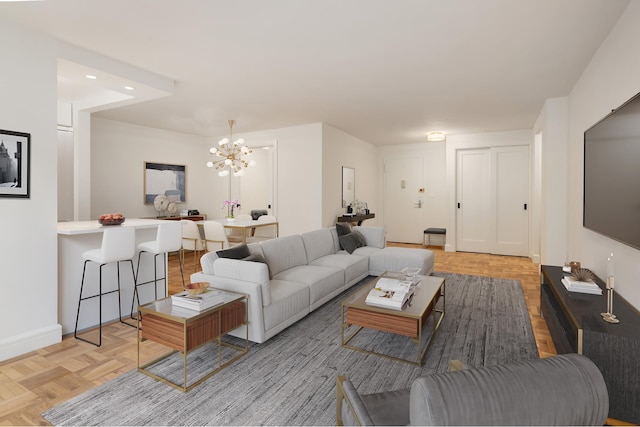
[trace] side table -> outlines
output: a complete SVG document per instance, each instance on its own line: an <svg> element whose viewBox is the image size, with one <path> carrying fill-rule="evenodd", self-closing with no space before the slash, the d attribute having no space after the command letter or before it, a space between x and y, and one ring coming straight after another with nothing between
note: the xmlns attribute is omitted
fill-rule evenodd
<svg viewBox="0 0 640 427"><path fill-rule="evenodd" d="M225 300L222 304L200 312L172 305L171 297L161 299L138 307L138 336L137 359L138 371L182 391L186 392L234 362L248 352L248 324L245 307L248 301L248 295L225 291L221 291L225 296ZM218 360L216 366L201 377L188 384L187 379L187 355L203 345L214 341L217 345L217 356ZM180 353L182 359L183 375L182 385L150 371L152 367L176 353ZM150 340L164 345L174 350L142 365L140 363L140 345L143 340ZM246 328L244 347L225 342L222 338L224 334L242 325ZM236 354L231 358L223 362L222 347L230 348Z"/></svg>

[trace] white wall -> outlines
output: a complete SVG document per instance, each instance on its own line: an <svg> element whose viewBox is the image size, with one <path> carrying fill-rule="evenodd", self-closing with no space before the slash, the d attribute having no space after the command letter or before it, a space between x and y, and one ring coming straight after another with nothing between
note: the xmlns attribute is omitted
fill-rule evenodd
<svg viewBox="0 0 640 427"><path fill-rule="evenodd" d="M213 215L213 199L211 195L211 188L217 181L212 181L207 175L208 170L203 159L208 150L204 138L200 137L140 126L94 117L91 122L91 219L96 219L102 213L122 212L126 217L153 217L158 215L152 204L144 204L144 162L186 165L185 189L185 203L179 205L179 209L198 209L203 213Z"/></svg>
<svg viewBox="0 0 640 427"><path fill-rule="evenodd" d="M569 159L567 167L571 172L568 179L568 212L569 254L584 266L591 269L600 277L604 277L606 273L606 261L609 254L614 252L615 262L616 290L636 308L640 307L640 251L597 234L582 227L583 175L583 135L584 131L640 91L640 57L637 53L640 49L640 2L632 1L618 22L582 74L569 97Z"/></svg>
<svg viewBox="0 0 640 427"><path fill-rule="evenodd" d="M367 220L362 225L369 226L382 225L380 214L382 210L382 189L377 184L380 171L377 166L377 147L372 144L357 138L327 124L322 125L322 227L331 227L335 225L337 216L344 214L347 210L342 207L342 166L355 168L355 199L366 202L371 212L375 213L376 218Z"/></svg>
<svg viewBox="0 0 640 427"><path fill-rule="evenodd" d="M534 167L534 185L539 185L539 206L534 205L534 211L539 213L540 223L539 241L535 242L534 256L541 264L552 265L561 265L572 258L572 254L568 254L567 239L567 198L569 170L566 166L569 160L568 141L568 98L555 98L546 100L542 111L534 127L534 133L540 137L540 164Z"/></svg>
<svg viewBox="0 0 640 427"><path fill-rule="evenodd" d="M446 157L445 142L427 142L418 144L379 146L377 187L381 193L384 186L384 165L386 159L419 158L423 159L424 181L422 185L425 189L424 198L424 206L422 210L422 221L421 228L436 227L449 229L448 206L449 195L446 183ZM383 200L380 195L380 217L384 224Z"/></svg>
<svg viewBox="0 0 640 427"><path fill-rule="evenodd" d="M61 330L57 317L57 138L56 132L57 114L56 46L49 41L34 33L17 27L0 17L0 55L3 65L0 69L0 113L1 129L31 133L30 199L0 198L0 234L2 243L0 247L0 361L61 341Z"/></svg>

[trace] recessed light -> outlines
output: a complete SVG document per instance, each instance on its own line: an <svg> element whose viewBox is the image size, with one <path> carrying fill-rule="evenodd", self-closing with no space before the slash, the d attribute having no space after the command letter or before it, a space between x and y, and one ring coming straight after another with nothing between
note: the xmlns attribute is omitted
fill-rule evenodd
<svg viewBox="0 0 640 427"><path fill-rule="evenodd" d="M85 77L89 79L97 79L97 76L93 75L87 74Z"/></svg>
<svg viewBox="0 0 640 427"><path fill-rule="evenodd" d="M443 132L437 131L433 131L435 132L431 132L427 133L427 141L445 141L446 139L446 134Z"/></svg>
<svg viewBox="0 0 640 427"><path fill-rule="evenodd" d="M132 91L133 89L134 91L134 87L130 86L124 86L124 89Z"/></svg>

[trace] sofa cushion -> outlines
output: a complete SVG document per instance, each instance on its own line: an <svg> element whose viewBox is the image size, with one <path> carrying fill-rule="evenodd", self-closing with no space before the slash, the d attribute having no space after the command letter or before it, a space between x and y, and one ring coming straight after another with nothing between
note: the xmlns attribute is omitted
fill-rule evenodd
<svg viewBox="0 0 640 427"><path fill-rule="evenodd" d="M339 236L339 240L341 248L348 252L351 255L357 248L361 247L366 246L366 242L363 235L357 231L353 230L351 233Z"/></svg>
<svg viewBox="0 0 640 427"><path fill-rule="evenodd" d="M217 256L221 258L242 259L247 257L251 255L251 252L246 244L242 244L227 249L216 251Z"/></svg>
<svg viewBox="0 0 640 427"><path fill-rule="evenodd" d="M326 228L312 231L301 234L305 249L307 261L310 264L315 260L326 255L335 254L335 249L333 237L330 229Z"/></svg>
<svg viewBox="0 0 640 427"><path fill-rule="evenodd" d="M292 268L281 272L273 277L276 279L302 283L309 287L310 297L310 306L327 295L344 285L344 270L333 267L323 267L311 265L305 265Z"/></svg>
<svg viewBox="0 0 640 427"><path fill-rule="evenodd" d="M270 285L272 297L272 301L271 305L263 308L265 331L268 331L300 313L309 314L309 288L304 284L296 282L291 282L277 279L271 281Z"/></svg>
<svg viewBox="0 0 640 427"><path fill-rule="evenodd" d="M350 283L354 280L359 279L368 273L368 257L356 255L348 255L345 253L328 255L318 258L309 264L312 265L327 267L335 267L344 270L345 276L344 282L346 284Z"/></svg>
<svg viewBox="0 0 640 427"><path fill-rule="evenodd" d="M384 227L369 227L357 226L352 229L359 231L365 238L366 245L371 247L382 248L386 246L385 236L385 232Z"/></svg>
<svg viewBox="0 0 640 427"><path fill-rule="evenodd" d="M267 261L271 275L274 279L281 272L297 266L306 265L307 263L306 255L303 241L301 235L292 235L274 239L266 240L260 243L264 255Z"/></svg>

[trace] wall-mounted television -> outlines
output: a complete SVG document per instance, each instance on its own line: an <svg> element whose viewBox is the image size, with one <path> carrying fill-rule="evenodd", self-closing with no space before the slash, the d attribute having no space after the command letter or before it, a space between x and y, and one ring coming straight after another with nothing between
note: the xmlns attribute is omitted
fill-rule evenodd
<svg viewBox="0 0 640 427"><path fill-rule="evenodd" d="M633 247L640 249L640 93L632 98L584 132L584 183L583 226L588 229Z"/></svg>

